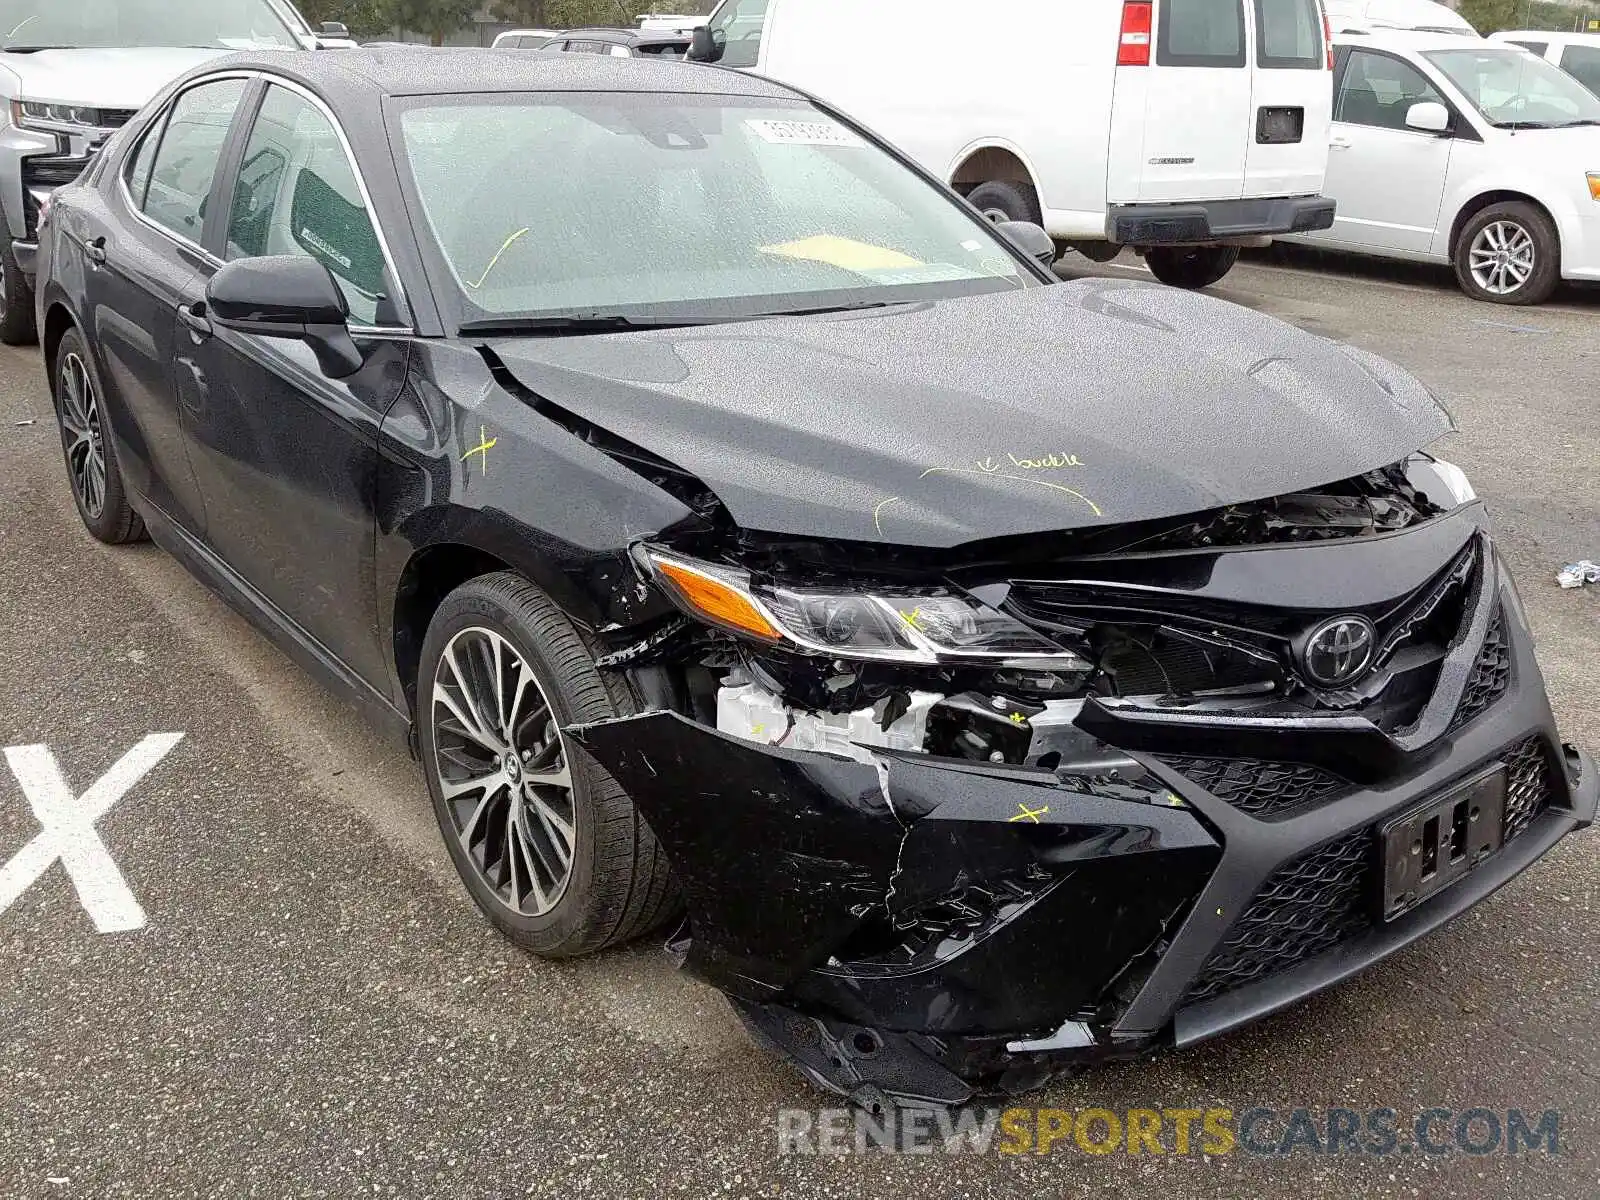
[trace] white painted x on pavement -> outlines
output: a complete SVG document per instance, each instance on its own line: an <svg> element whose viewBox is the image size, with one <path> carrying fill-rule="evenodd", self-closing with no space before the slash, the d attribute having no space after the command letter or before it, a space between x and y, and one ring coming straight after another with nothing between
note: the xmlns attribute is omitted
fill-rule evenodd
<svg viewBox="0 0 1600 1200"><path fill-rule="evenodd" d="M42 830L0 869L0 915L10 908L58 859L69 875L82 905L101 934L143 929L147 917L93 826L180 742L182 732L148 735L80 796L75 798L48 746L38 745L8 747L4 754Z"/></svg>

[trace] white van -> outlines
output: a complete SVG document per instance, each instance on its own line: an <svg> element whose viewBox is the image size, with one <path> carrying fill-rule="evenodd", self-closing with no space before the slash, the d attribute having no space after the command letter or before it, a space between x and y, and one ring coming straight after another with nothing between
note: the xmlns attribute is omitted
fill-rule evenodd
<svg viewBox="0 0 1600 1200"><path fill-rule="evenodd" d="M1139 250L1158 279L1181 286L1206 286L1227 274L1243 245L1262 244L1275 235L1329 228L1335 207L1320 195L1327 161L1332 89L1326 23L1317 0L997 0L982 10L984 33L975 36L971 0L723 0L697 38L689 58L752 71L810 92L884 136L995 219L1041 224L1059 244L1104 262L1125 245Z"/></svg>

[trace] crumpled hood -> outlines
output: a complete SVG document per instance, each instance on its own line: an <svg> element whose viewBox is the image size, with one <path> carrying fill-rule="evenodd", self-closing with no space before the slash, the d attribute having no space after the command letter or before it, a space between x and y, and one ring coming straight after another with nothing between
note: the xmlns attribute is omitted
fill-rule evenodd
<svg viewBox="0 0 1600 1200"><path fill-rule="evenodd" d="M226 49L138 47L45 50L26 54L0 54L0 65L18 79L17 95L25 99L118 109L140 109L162 88L191 69L224 54Z"/></svg>
<svg viewBox="0 0 1600 1200"><path fill-rule="evenodd" d="M1211 297L1146 284L1091 280L1023 291L849 314L613 335L498 342L494 348L518 381L541 397L697 475L745 528L804 536L945 548L980 539L1162 518L1320 486L1398 461L1451 429L1449 417L1419 382L1383 360Z"/></svg>

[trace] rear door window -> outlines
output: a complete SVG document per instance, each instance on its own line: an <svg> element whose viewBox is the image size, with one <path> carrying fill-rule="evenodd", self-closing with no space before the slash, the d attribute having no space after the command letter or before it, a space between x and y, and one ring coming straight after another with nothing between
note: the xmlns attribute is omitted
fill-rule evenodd
<svg viewBox="0 0 1600 1200"><path fill-rule="evenodd" d="M1242 0L1163 0L1157 36L1156 61L1159 66L1233 68L1246 66L1245 33L1245 17Z"/></svg>
<svg viewBox="0 0 1600 1200"><path fill-rule="evenodd" d="M1512 44L1520 46L1542 57L1545 56L1548 49L1548 42L1543 42L1512 39L1508 39Z"/></svg>
<svg viewBox="0 0 1600 1200"><path fill-rule="evenodd" d="M1600 47L1581 45L1571 45L1565 48L1559 65L1592 92L1600 97Z"/></svg>
<svg viewBox="0 0 1600 1200"><path fill-rule="evenodd" d="M1404 131L1407 113L1413 104L1426 101L1444 104L1444 99L1422 74L1409 64L1389 56L1360 50L1351 53L1335 103L1334 121Z"/></svg>
<svg viewBox="0 0 1600 1200"><path fill-rule="evenodd" d="M181 94L174 103L164 131L152 159L141 207L146 217L195 245L200 245L214 179L225 142L247 82L242 79L227 79L194 87Z"/></svg>
<svg viewBox="0 0 1600 1200"><path fill-rule="evenodd" d="M1262 68L1322 70L1326 64L1323 42L1322 16L1316 0L1255 0L1257 35L1257 63Z"/></svg>

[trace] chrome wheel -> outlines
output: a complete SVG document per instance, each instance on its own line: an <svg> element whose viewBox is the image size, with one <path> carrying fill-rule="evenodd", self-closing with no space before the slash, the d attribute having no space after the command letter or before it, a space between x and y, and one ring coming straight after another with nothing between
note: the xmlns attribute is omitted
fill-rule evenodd
<svg viewBox="0 0 1600 1200"><path fill-rule="evenodd" d="M1533 274L1536 266L1536 244L1528 230L1514 221L1499 220L1486 225L1474 238L1469 251L1469 269L1474 280L1485 292L1496 295L1508 295L1521 289Z"/></svg>
<svg viewBox="0 0 1600 1200"><path fill-rule="evenodd" d="M576 812L569 756L550 703L525 659L505 636L488 629L473 626L454 635L441 655L433 683L431 705L436 781L467 859L499 903L520 916L543 916L555 908L570 882L576 841Z"/></svg>
<svg viewBox="0 0 1600 1200"><path fill-rule="evenodd" d="M97 395L83 359L76 353L69 353L63 358L59 383L59 413L69 472L75 495L90 520L97 520L103 512L106 498L106 467L103 429Z"/></svg>

